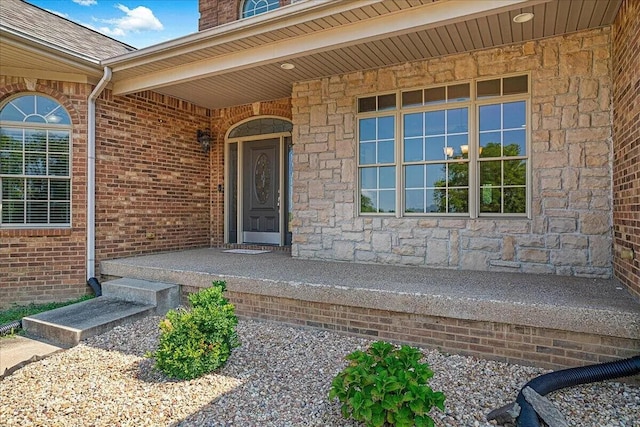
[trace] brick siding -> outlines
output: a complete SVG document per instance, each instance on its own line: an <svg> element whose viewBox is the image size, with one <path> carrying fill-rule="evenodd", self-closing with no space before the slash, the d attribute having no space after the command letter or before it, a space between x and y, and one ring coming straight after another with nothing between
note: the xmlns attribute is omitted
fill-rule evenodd
<svg viewBox="0 0 640 427"><path fill-rule="evenodd" d="M613 151L614 155L613 172L613 181L614 271L617 278L629 288L631 292L640 298L640 102L640 73L640 2L632 0L624 0L613 27L613 90L614 104Z"/></svg>
<svg viewBox="0 0 640 427"><path fill-rule="evenodd" d="M546 39L327 78L293 84L294 210L292 255L296 257L364 262L423 265L430 267L570 275L607 278L612 275L611 196L611 96L610 27ZM531 74L531 219L474 219L434 217L357 217L356 96L523 72Z"/></svg>
<svg viewBox="0 0 640 427"><path fill-rule="evenodd" d="M235 307L236 313L241 318L275 321L296 326L324 329L371 339L395 342L435 349L448 353L468 355L487 359L553 369L581 366L635 356L640 350L639 340L494 322L466 320L322 303L285 298L227 291L225 295ZM186 303L186 295L200 289L182 286L183 296Z"/></svg>
<svg viewBox="0 0 640 427"><path fill-rule="evenodd" d="M240 8L243 0L199 0L199 7L200 16L199 21L199 31L205 30L211 28L227 23L235 21L239 19ZM290 3L290 0L280 0L280 5L281 7Z"/></svg>
<svg viewBox="0 0 640 427"><path fill-rule="evenodd" d="M102 260L163 251L209 246L210 214L209 199L210 187L209 154L204 152L196 140L197 130L210 127L210 111L187 102L152 92L145 92L116 98L107 89L97 102L96 159L96 260Z"/></svg>
<svg viewBox="0 0 640 427"><path fill-rule="evenodd" d="M86 125L87 97L91 90L89 85L78 83L38 80L34 90L29 90L23 78L0 76L0 103L9 96L25 92L36 92L47 95L57 100L69 113L72 123L72 209L71 228L19 229L0 229L0 307L6 307L13 303L23 304L65 300L81 296L89 290L85 282L86 239L85 234L86 218L85 214L86 202Z"/></svg>

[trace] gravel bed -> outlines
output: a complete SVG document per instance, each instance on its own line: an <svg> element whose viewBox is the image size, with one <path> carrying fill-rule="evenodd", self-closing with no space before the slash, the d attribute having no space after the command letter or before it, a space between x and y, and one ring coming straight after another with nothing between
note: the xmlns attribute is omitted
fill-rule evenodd
<svg viewBox="0 0 640 427"><path fill-rule="evenodd" d="M234 351L226 366L218 372L190 381L172 381L153 369L153 360L145 358L144 354L155 349L161 317L150 317L85 341L77 346L26 366L0 382L0 425L8 427L19 426L346 426L360 425L341 418L338 402L328 402L327 395L332 378L345 366L344 356L357 349L366 349L370 340L318 330L294 328L275 323L241 320L237 331L242 345ZM425 358L436 374L430 383L434 390L442 390L447 396L445 414L435 409L430 413L438 426L492 426L484 418L489 411L514 400L519 390L528 380L545 372L539 369L424 350ZM572 426L640 426L640 387L618 382L608 382L577 387L548 395Z"/></svg>

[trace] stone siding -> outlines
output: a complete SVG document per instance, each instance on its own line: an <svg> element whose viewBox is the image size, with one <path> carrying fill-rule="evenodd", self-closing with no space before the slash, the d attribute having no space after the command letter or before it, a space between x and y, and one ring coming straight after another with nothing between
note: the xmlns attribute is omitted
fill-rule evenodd
<svg viewBox="0 0 640 427"><path fill-rule="evenodd" d="M92 89L88 84L44 80L28 81L20 77L0 76L0 103L9 96L25 92L36 92L52 97L65 107L72 120L72 201L71 228L0 229L0 308L7 307L14 303L21 304L66 300L84 295L89 289L85 283L86 242L86 126L87 98Z"/></svg>
<svg viewBox="0 0 640 427"><path fill-rule="evenodd" d="M613 175L613 189L614 263L614 274L631 292L640 298L640 101L640 1L624 0L613 27L613 85L614 107L613 150L614 154Z"/></svg>
<svg viewBox="0 0 640 427"><path fill-rule="evenodd" d="M301 258L329 259L347 261L403 264L442 268L540 273L594 277L610 277L612 272L611 253L612 240L611 229L611 142L612 124L611 92L610 27L531 42L303 82L294 85L292 100L294 131L294 213L292 255ZM531 80L531 219L471 219L438 217L408 218L357 216L356 96L506 74L530 72Z"/></svg>

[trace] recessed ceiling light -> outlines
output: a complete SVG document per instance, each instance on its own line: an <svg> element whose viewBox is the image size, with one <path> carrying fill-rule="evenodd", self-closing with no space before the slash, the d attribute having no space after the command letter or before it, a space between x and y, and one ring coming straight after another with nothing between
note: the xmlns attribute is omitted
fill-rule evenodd
<svg viewBox="0 0 640 427"><path fill-rule="evenodd" d="M291 70L295 68L295 65L290 63L283 63L279 66L283 69L286 70Z"/></svg>
<svg viewBox="0 0 640 427"><path fill-rule="evenodd" d="M528 12L524 13L521 13L517 15L512 20L516 23L524 23L529 21L533 19L534 15L533 13Z"/></svg>

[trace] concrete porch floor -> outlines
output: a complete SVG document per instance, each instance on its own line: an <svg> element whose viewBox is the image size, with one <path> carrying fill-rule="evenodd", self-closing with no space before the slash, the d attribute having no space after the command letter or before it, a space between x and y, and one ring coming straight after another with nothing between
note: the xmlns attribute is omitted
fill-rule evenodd
<svg viewBox="0 0 640 427"><path fill-rule="evenodd" d="M173 283L190 288L210 287L212 280L226 280L230 292L246 295L301 301L320 304L396 313L435 319L447 318L476 323L472 328L488 328L476 322L487 322L556 331L551 334L558 338L573 334L587 334L624 340L625 353L640 353L640 304L615 280L567 277L562 276L431 269L426 268L304 260L292 258L288 253L279 251L259 254L226 253L224 248L204 248L105 261L100 264L102 276L127 277ZM611 358L627 356L611 349ZM545 366L556 366L547 358L540 363ZM365 326L361 326L355 333L367 334ZM595 346L594 338L583 340ZM322 322L305 322L312 326ZM442 332L456 328L447 326ZM352 332L348 328L333 328ZM403 327L399 320L398 331Z"/></svg>

